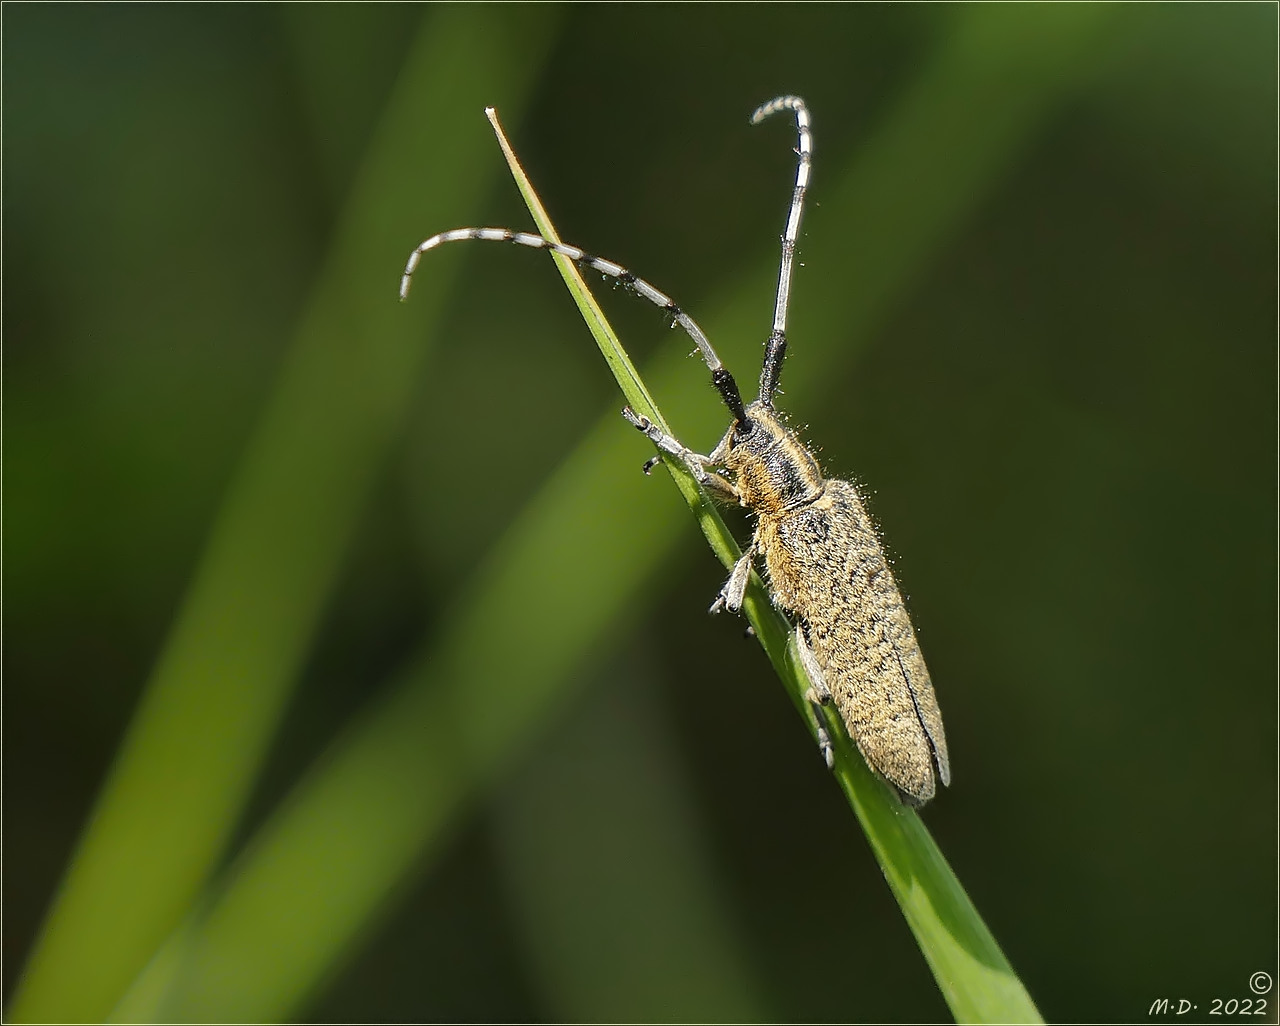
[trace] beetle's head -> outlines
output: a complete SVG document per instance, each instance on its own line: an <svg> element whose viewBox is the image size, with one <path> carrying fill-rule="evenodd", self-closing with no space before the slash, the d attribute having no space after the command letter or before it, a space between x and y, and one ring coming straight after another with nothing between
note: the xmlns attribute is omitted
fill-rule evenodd
<svg viewBox="0 0 1280 1026"><path fill-rule="evenodd" d="M745 507L764 513L774 513L813 501L823 493L823 477L816 461L768 402L758 400L746 406L742 418L737 418L726 433L718 451L726 468L734 473L741 503Z"/></svg>

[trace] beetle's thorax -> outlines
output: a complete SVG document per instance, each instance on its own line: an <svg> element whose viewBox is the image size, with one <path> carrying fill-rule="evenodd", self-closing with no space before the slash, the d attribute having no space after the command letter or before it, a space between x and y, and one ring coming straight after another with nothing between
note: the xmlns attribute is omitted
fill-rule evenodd
<svg viewBox="0 0 1280 1026"><path fill-rule="evenodd" d="M771 407L757 400L745 408L752 429L745 436L740 434L736 423L726 437L728 448L723 465L736 475L735 483L743 506L763 514L775 514L809 504L824 494L824 480L815 459L790 429L785 426Z"/></svg>

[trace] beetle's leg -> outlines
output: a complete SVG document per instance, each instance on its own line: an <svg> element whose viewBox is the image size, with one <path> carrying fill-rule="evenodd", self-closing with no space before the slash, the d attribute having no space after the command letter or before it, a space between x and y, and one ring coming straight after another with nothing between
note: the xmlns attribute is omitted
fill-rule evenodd
<svg viewBox="0 0 1280 1026"><path fill-rule="evenodd" d="M638 415L628 406L623 409L622 414L627 421L646 435L661 452L678 458L685 464L698 482L723 501L737 503L739 498L737 490L732 483L720 475L706 468L717 463L712 457L699 454L687 448L672 436L664 432L646 417ZM646 474L655 464L655 459L645 463Z"/></svg>
<svg viewBox="0 0 1280 1026"><path fill-rule="evenodd" d="M811 716L816 730L820 751L829 769L834 769L834 758L832 744L819 708L832 702L832 694L825 680L825 676L805 637L801 625L795 627L795 644L799 659L811 682L811 686L807 691L805 697L809 704Z"/></svg>
<svg viewBox="0 0 1280 1026"><path fill-rule="evenodd" d="M709 610L714 615L726 609L733 614L740 611L750 574L752 560L755 553L754 541L736 562L729 576Z"/></svg>

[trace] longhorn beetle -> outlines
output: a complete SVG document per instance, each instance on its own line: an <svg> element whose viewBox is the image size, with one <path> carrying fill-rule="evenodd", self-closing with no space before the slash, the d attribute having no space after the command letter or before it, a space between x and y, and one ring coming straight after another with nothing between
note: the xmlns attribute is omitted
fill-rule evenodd
<svg viewBox="0 0 1280 1026"><path fill-rule="evenodd" d="M409 256L399 290L403 301L422 254L442 243L465 240L503 241L554 252L618 280L626 288L663 309L695 342L734 421L709 455L699 455L627 406L622 415L653 442L659 453L644 465L645 474L664 458L680 460L715 499L739 504L756 515L754 536L710 608L711 613L740 610L754 557L763 556L773 603L794 622L794 644L812 685L807 693L823 757L833 767L832 744L816 708L833 702L850 736L866 760L909 805L922 805L934 796L937 780L950 784L948 753L938 704L911 622L870 518L853 484L824 478L813 456L773 407L786 348L786 320L796 242L813 161L808 109L800 97L782 96L760 106L751 117L753 125L780 111L794 112L798 131L798 169L785 230L772 330L766 342L758 398L745 405L732 374L722 364L702 330L671 298L618 264L529 233L500 228L463 228L438 234L421 243Z"/></svg>

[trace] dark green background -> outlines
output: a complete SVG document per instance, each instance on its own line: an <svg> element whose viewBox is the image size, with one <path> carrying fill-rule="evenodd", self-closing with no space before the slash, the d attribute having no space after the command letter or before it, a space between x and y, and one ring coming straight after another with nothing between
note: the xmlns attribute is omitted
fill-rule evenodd
<svg viewBox="0 0 1280 1026"><path fill-rule="evenodd" d="M792 363L833 357L781 398L833 473L862 483L895 560L945 712L955 785L923 813L934 836L1047 1019L1096 1022L1139 1019L1160 998L1243 998L1251 972L1276 970L1276 7L1266 4L1115 7L1101 23L1064 90L852 340L809 302L809 281L839 281L877 263L849 236L856 262L802 265L793 295ZM6 6L4 24L4 262L6 571L4 985L7 1000L254 431L410 40L438 10L404 6ZM690 523L679 555L656 562L644 594L593 643L557 713L475 807L298 1015L330 1020L739 1018L933 1020L948 1014L851 815L761 655L733 621L703 615L723 576ZM752 106L782 91L803 94L814 113L815 170L804 232L840 237L823 212L824 186L879 132L970 7L875 5L581 6L524 10L551 38L528 96L494 96L529 171L563 236L630 266L695 315L776 246L794 171L788 129L746 125ZM429 255L419 274L455 273L444 330L415 389L413 413L385 454L241 833L246 837L343 726L440 624L484 553L597 417L621 401L548 260L476 243ZM607 781L626 754L644 771L727 931L726 957L753 986L735 1009L680 1004L690 964L669 964L670 926L628 901L636 849L607 822L646 833L644 804L600 814L619 793ZM444 223L403 221L403 244L380 256L388 305L407 251L425 235L465 223L530 223L493 147L493 183ZM656 310L597 289L637 360L688 340L666 333ZM713 339L745 384L754 380L773 297L758 296L755 338ZM420 98L423 138L458 119L444 95ZM966 143L948 137L919 159L945 171ZM464 10L480 24L516 17L515 7ZM554 582L529 581L530 602L554 602ZM930 204L903 166L905 202ZM1004 7L1012 31L1035 11ZM1027 86L993 78L992 96ZM706 451L710 431L683 440Z"/></svg>

